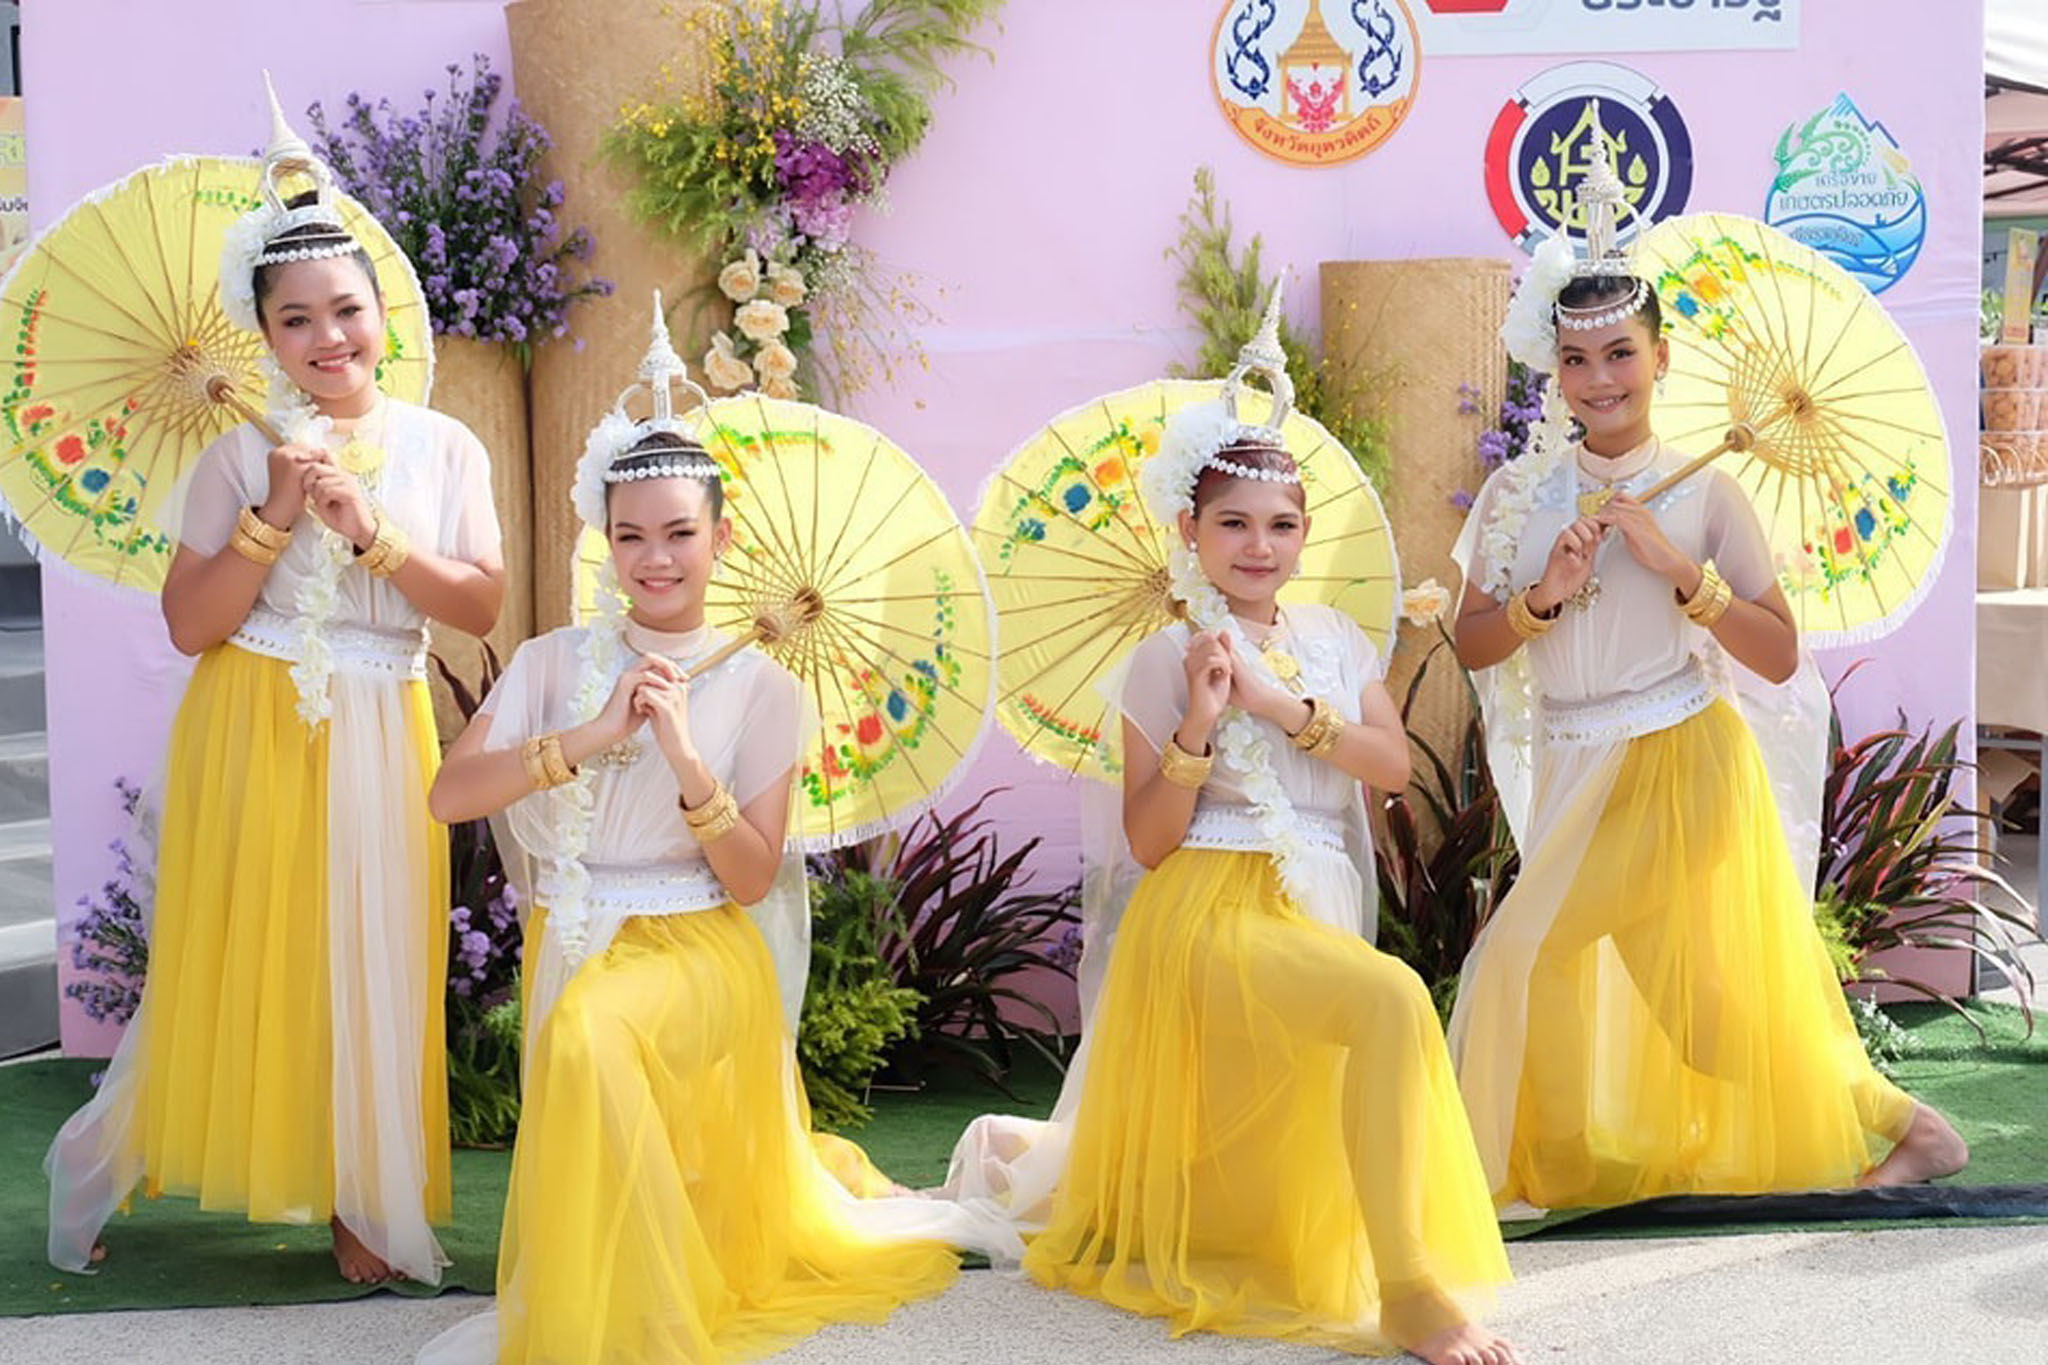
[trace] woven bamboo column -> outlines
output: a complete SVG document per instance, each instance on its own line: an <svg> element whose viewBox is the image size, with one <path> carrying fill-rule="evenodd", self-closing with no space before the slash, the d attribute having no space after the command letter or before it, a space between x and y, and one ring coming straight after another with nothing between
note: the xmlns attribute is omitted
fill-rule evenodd
<svg viewBox="0 0 2048 1365"><path fill-rule="evenodd" d="M490 455L493 498L502 531L507 574L504 600L497 624L486 640L502 665L519 644L534 633L533 530L533 491L528 419L527 376L510 346L454 337L436 337L436 372L430 405L465 423L478 437ZM431 651L447 662L474 695L481 693L484 654L476 638L436 622L431 629ZM438 670L429 669L437 720L443 739L452 739L464 722Z"/></svg>
<svg viewBox="0 0 2048 1365"><path fill-rule="evenodd" d="M533 488L532 547L535 628L542 631L567 623L570 612L569 564L579 524L569 500L574 470L590 429L630 382L648 345L651 293L659 287L673 308L714 278L719 265L694 256L642 226L624 207L631 184L600 157L600 140L625 105L658 92L664 62L679 71L689 62L683 18L697 5L691 0L610 0L598 7L585 0L519 0L506 8L516 89L523 106L547 128L554 142L543 171L564 183L563 222L587 226L597 242L592 269L617 285L613 296L581 303L572 314L571 329L583 348L558 340L537 348L530 378ZM685 356L702 353L703 337L687 335L691 311L686 303L670 317Z"/></svg>
<svg viewBox="0 0 2048 1365"><path fill-rule="evenodd" d="M1508 263L1494 259L1444 258L1378 262L1323 262L1321 269L1324 370L1333 397L1387 415L1391 448L1390 486L1382 489L1394 528L1404 584L1410 587L1432 577L1454 593L1444 624L1454 615L1460 583L1449 554L1466 515L1452 495L1477 491L1482 475L1476 439L1494 423L1506 386L1507 361L1496 334L1512 288ZM1470 711L1462 674L1446 651L1432 666L1410 716L1410 727L1449 764ZM1435 629L1402 625L1387 682L1398 705L1438 635Z"/></svg>

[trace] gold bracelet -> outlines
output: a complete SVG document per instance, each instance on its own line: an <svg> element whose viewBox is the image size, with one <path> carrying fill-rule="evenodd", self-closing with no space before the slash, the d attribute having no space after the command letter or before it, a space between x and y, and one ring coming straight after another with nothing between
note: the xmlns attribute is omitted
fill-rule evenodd
<svg viewBox="0 0 2048 1365"><path fill-rule="evenodd" d="M1701 580L1692 597L1681 600L1680 607L1688 619L1710 631L1732 605L1733 591L1712 560L1703 563Z"/></svg>
<svg viewBox="0 0 2048 1365"><path fill-rule="evenodd" d="M1175 738L1169 738L1159 757L1159 773L1171 784L1189 790L1198 790L1209 780L1215 761L1214 751L1200 756L1191 754L1181 746Z"/></svg>
<svg viewBox="0 0 2048 1365"><path fill-rule="evenodd" d="M254 539L238 526L231 535L228 547L242 557L261 566L267 567L275 564L280 556L280 551L269 547Z"/></svg>
<svg viewBox="0 0 2048 1365"><path fill-rule="evenodd" d="M1527 602L1529 589L1525 588L1512 596L1507 605L1507 618L1511 627L1522 640L1526 641L1538 638L1550 631L1561 617L1561 613L1555 613L1549 617L1539 616Z"/></svg>
<svg viewBox="0 0 2048 1365"><path fill-rule="evenodd" d="M678 805L688 826L700 845L708 846L732 832L741 821L740 808L729 788L720 782L715 784L713 794L699 807L691 808L679 793Z"/></svg>
<svg viewBox="0 0 2048 1365"><path fill-rule="evenodd" d="M1290 735L1291 742L1312 757L1320 758L1327 757L1340 742L1345 722L1335 708L1321 698L1310 698L1311 713L1308 721L1297 731Z"/></svg>
<svg viewBox="0 0 2048 1365"><path fill-rule="evenodd" d="M278 528L264 521L253 507L243 507L238 518L237 529L264 547L281 553L291 540L292 532L290 528Z"/></svg>
<svg viewBox="0 0 2048 1365"><path fill-rule="evenodd" d="M563 785L575 779L577 775L576 769L568 764L562 751L559 734L551 733L534 737L526 741L520 754L526 774L537 790L546 790Z"/></svg>
<svg viewBox="0 0 2048 1365"><path fill-rule="evenodd" d="M409 537L386 517L379 514L372 544L360 555L360 562L374 577L389 578L403 566L410 554Z"/></svg>

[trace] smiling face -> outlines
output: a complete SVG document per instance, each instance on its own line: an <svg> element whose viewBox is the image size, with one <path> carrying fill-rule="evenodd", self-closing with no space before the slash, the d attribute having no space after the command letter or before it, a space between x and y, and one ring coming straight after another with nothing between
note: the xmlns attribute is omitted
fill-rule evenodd
<svg viewBox="0 0 2048 1365"><path fill-rule="evenodd" d="M632 617L652 629L678 632L694 629L703 623L705 591L717 556L731 540L731 521L713 516L703 479L671 477L628 481L608 487L608 539L620 586L633 601Z"/></svg>
<svg viewBox="0 0 2048 1365"><path fill-rule="evenodd" d="M1294 575L1309 527L1300 485L1263 480L1236 479L1223 483L1202 500L1199 512L1180 516L1183 540L1192 539L1203 573L1224 596L1235 614L1263 623L1272 620L1275 594Z"/></svg>
<svg viewBox="0 0 2048 1365"><path fill-rule="evenodd" d="M1559 390L1573 414L1586 427L1586 449L1603 456L1620 456L1651 438L1651 408L1655 382L1668 364L1668 342L1654 335L1641 312L1593 331L1559 327Z"/></svg>
<svg viewBox="0 0 2048 1365"><path fill-rule="evenodd" d="M288 377L309 395L323 412L333 416L359 416L375 402L375 369L384 352L385 313L372 280L352 256L340 256L269 267L270 274L259 289L258 306L267 343Z"/></svg>

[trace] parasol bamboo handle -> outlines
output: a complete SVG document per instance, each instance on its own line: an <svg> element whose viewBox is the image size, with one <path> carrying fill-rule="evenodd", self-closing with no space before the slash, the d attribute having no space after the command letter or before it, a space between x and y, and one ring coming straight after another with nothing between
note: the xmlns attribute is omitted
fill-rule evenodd
<svg viewBox="0 0 2048 1365"><path fill-rule="evenodd" d="M226 376L216 375L206 383L206 393L210 400L228 407L243 419L255 427L276 447L286 444L285 440L268 422L265 417L240 397Z"/></svg>
<svg viewBox="0 0 2048 1365"><path fill-rule="evenodd" d="M688 671L688 679L700 676L750 646L762 643L771 644L813 623L825 612L825 601L814 588L804 587L786 601L760 610L748 630L728 642Z"/></svg>
<svg viewBox="0 0 2048 1365"><path fill-rule="evenodd" d="M1757 434L1753 426L1745 422L1738 422L1727 430L1721 443L1709 451L1695 458L1645 491L1639 500L1647 504L1680 483L1698 473L1721 456L1732 451L1748 451L1755 443Z"/></svg>

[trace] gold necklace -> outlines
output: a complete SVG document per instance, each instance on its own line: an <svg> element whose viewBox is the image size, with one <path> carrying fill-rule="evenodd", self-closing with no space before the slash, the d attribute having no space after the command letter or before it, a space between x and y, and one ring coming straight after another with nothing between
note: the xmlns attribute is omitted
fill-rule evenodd
<svg viewBox="0 0 2048 1365"><path fill-rule="evenodd" d="M1286 620L1276 611L1276 619L1272 628L1262 640L1255 642L1255 647L1259 649L1262 663L1283 685L1296 692L1300 691L1301 666L1297 657L1283 648L1280 643L1287 633Z"/></svg>
<svg viewBox="0 0 2048 1365"><path fill-rule="evenodd" d="M352 429L335 457L338 466L367 485L374 483L387 461L388 455L384 442L388 424L389 400L380 398L378 405L377 439L373 442L362 440L360 425Z"/></svg>

